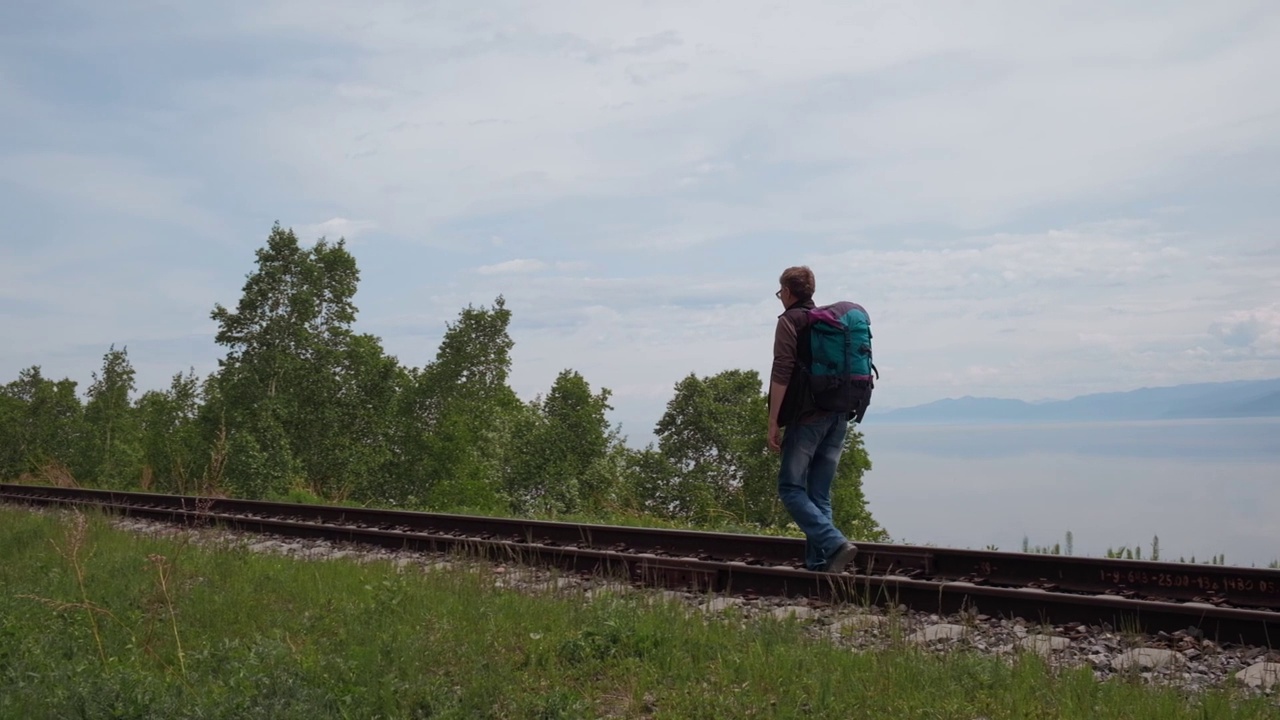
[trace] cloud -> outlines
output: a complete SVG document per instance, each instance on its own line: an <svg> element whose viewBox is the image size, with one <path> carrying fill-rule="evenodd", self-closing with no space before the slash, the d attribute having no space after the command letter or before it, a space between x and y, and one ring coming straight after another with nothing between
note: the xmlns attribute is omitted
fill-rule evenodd
<svg viewBox="0 0 1280 720"><path fill-rule="evenodd" d="M1232 312L1210 326L1208 331L1223 343L1236 351L1249 350L1265 356L1280 358L1280 303L1273 303L1269 305L1246 310Z"/></svg>
<svg viewBox="0 0 1280 720"><path fill-rule="evenodd" d="M309 242L322 237L332 240L342 238L348 241L361 237L378 228L378 224L374 221L364 220L353 220L341 217L335 217L323 222L303 225L295 229L296 233L303 242Z"/></svg>
<svg viewBox="0 0 1280 720"><path fill-rule="evenodd" d="M729 15L714 3L687 3L654 13L623 7L510 4L502 9L424 8L395 1L357 8L339 3L273 0L175 11L165 24L169 36L197 51L290 38L263 62L185 78L174 98L181 117L206 140L209 151L244 159L244 181L267 177L307 204L344 208L355 217L376 217L383 232L439 246L453 241L441 227L509 212L544 217L549 206L607 201L634 218L658 198L664 208L618 232L600 232L598 219L576 207L563 220L585 243L618 249L640 243L676 250L755 232L837 234L895 223L939 222L979 229L1050 204L1135 197L1203 172L1199 157L1275 143L1280 97L1256 92L1273 60L1277 20L1260 5L1220 8L1104 8L1085 18L1055 7L998 11L998 20L943 5L929 10L820 2L804 13L782 13L771 3L743 2ZM129 13L86 18L83 33L100 21L122 43L159 53L146 15ZM44 42L101 44L104 39L74 34Z"/></svg>
<svg viewBox="0 0 1280 720"><path fill-rule="evenodd" d="M619 416L653 420L679 377L734 367L767 370L779 270L806 261L818 272L820 296L857 299L873 314L885 404L908 404L961 393L1038 398L1167 382L1279 375L1274 287L1280 287L1280 248L1274 239L1280 178L1280 94L1263 92L1280 57L1280 17L1270 3L1076 6L1060 3L972 6L813 2L801 12L770 2L712 2L435 4L382 0L360 6L328 0L242 0L167 8L126 0L108 5L27 5L8 14L0 57L0 204L0 310L12 330L0 355L0 375L61 352L92 370L109 340L139 348L185 348L208 328L211 303L232 304L273 221L292 218L304 243L322 236L379 240L352 244L361 269L360 321L407 363L422 364L460 307L504 295L513 311L514 381L523 394L543 390L566 365L615 390Z"/></svg>
<svg viewBox="0 0 1280 720"><path fill-rule="evenodd" d="M476 272L481 275L498 275L531 274L549 270L560 272L580 272L585 271L590 267L590 263L586 261L557 261L550 263L535 259L524 259L518 258L494 264L486 265L476 268Z"/></svg>
<svg viewBox="0 0 1280 720"><path fill-rule="evenodd" d="M529 273L541 271L547 267L546 263L535 259L514 259L477 268L477 272L482 275L493 275L519 273Z"/></svg>
<svg viewBox="0 0 1280 720"><path fill-rule="evenodd" d="M525 397L544 391L559 370L572 366L595 385L612 388L618 415L634 438L645 440L679 379L692 372L704 375L734 368L750 369L767 379L777 303L772 294L779 269L795 262L808 263L818 274L819 300L851 299L864 304L871 313L882 380L877 391L885 408L959 395L994 395L1038 399L1158 384L1277 376L1280 366L1263 352L1235 353L1214 335L1214 322L1251 324L1270 307L1267 288L1280 286L1280 247L1253 236L1201 235L1170 230L1168 217L1150 218L1110 219L1036 232L960 236L947 243L932 241L905 248L863 247L832 254L813 251L787 256L794 248L723 253L708 250L705 262L684 252L677 268L631 275L628 264L607 263L591 272L569 270L547 261L522 261L508 267L538 271L482 274L479 282L450 281L404 296L398 304L422 310L374 328L401 358L430 359L445 325L463 304L504 295L513 315L513 386Z"/></svg>
<svg viewBox="0 0 1280 720"><path fill-rule="evenodd" d="M89 209L101 214L132 220L175 226L205 234L214 234L222 225L221 220L191 199L200 190L198 182L154 171L136 159L103 154L74 153L58 151L29 151L0 154L0 181L82 212Z"/></svg>
<svg viewBox="0 0 1280 720"><path fill-rule="evenodd" d="M211 149L251 157L257 175L283 181L310 202L348 207L359 217L377 217L384 231L430 243L448 242L428 230L463 219L508 212L531 213L566 198L634 202L695 188L706 195L673 202L684 208L658 233L687 242L711 242L748 229L823 232L927 221L979 228L1052 204L1131 198L1196 177L1204 157L1275 144L1279 97L1258 91L1275 59L1276 20L1263 3L1224 9L1188 5L1160 10L1112 6L1083 17L1054 6L998 11L998 21L970 9L818 3L803 13L783 13L773 4L743 2L729 15L716 3L673 4L660 13L590 4L425 9L397 1L365 6L280 1L229 4L217 13L188 8L167 22L180 42L193 33L200 44L263 41L286 32L291 41L268 75L237 70L194 78L177 93L182 108L207 134ZM590 238L616 248L635 239L626 234ZM119 42L133 42L140 30L119 27ZM732 172L698 173L700 167L733 168Z"/></svg>
<svg viewBox="0 0 1280 720"><path fill-rule="evenodd" d="M971 236L948 245L902 250L863 249L806 258L817 271L819 296L852 298L868 306L877 335L878 355L893 379L883 383L890 394L894 383L947 395L979 387L991 395L1038 396L1052 386L1058 396L1144 384L1154 376L1181 383L1194 377L1220 379L1276 375L1280 370L1264 353L1276 334L1274 305L1255 306L1266 294L1265 287L1280 287L1280 248L1264 240L1206 238L1173 233L1152 221L1108 221L1040 233ZM1244 356L1223 346L1218 340L1257 351ZM987 369L979 377L967 370L976 365Z"/></svg>

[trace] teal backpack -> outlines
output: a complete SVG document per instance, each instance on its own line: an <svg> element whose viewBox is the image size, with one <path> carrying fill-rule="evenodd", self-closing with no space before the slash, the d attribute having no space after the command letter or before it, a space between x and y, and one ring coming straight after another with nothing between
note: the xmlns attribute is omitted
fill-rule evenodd
<svg viewBox="0 0 1280 720"><path fill-rule="evenodd" d="M811 408L833 412L847 413L851 421L861 423L869 406L875 381L880 376L873 362L869 315L863 307L846 301L805 310L805 319L797 335L798 364L791 384L802 388L794 392L789 385L787 394L790 406L784 399L784 407L790 414L779 414L792 418L804 409Z"/></svg>

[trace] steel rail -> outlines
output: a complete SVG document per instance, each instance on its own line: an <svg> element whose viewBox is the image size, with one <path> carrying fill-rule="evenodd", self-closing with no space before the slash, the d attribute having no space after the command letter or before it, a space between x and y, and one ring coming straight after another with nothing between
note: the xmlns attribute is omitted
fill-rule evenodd
<svg viewBox="0 0 1280 720"><path fill-rule="evenodd" d="M1038 588L1000 586L956 580L937 574L937 556L963 556L964 550L864 544L856 574L819 573L764 561L782 555L781 547L803 552L802 539L551 522L153 494L0 484L0 500L23 503L88 505L112 512L191 525L210 524L248 531L376 544L386 547L434 551L458 549L521 562L536 562L584 572L611 574L651 585L750 595L806 596L839 601L903 604L916 610L949 614L966 608L992 615L1010 615L1053 624L1076 622L1167 633L1193 626L1220 642L1270 646L1280 635L1280 612L1145 599L1114 594L1089 595ZM1100 563L1094 559L1031 555L1036 569L1053 568L1047 562ZM714 558L721 543L736 543L760 554L741 553L735 558ZM974 554L983 558L1027 555L983 552ZM1169 564L1117 561L1127 567ZM1070 577L1069 571L1058 571L1057 576ZM890 575L878 570L887 565Z"/></svg>
<svg viewBox="0 0 1280 720"><path fill-rule="evenodd" d="M861 542L857 570L872 574L901 574L922 579L967 581L983 585L1019 587L1033 584L1044 589L1081 593L1113 593L1129 597L1208 602L1217 605L1280 610L1280 570L1234 566L1157 562ZM802 539L757 535L574 523L391 510L168 495L148 493L0 484L0 491L11 494L37 494L64 498L87 497L110 498L155 507L193 507L203 501L226 513L267 513L313 521L464 534L572 547L585 546L644 552L660 555L799 567L804 544Z"/></svg>

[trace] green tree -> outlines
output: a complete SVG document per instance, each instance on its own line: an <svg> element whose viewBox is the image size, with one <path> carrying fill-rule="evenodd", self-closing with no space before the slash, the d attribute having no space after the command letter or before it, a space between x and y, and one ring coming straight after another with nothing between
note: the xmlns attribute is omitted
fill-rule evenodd
<svg viewBox="0 0 1280 720"><path fill-rule="evenodd" d="M290 489L304 482L301 464L294 455L284 426L285 419L278 403L267 401L256 416L252 426L231 426L227 432L227 458L225 472L225 487L235 496L253 498L282 497Z"/></svg>
<svg viewBox="0 0 1280 720"><path fill-rule="evenodd" d="M338 375L337 395L328 412L333 422L343 423L344 431L333 446L325 449L325 463L341 495L366 500L374 499L395 458L395 441L397 436L396 409L400 395L410 383L410 375L395 358L386 354L379 340L370 334L353 336L342 354Z"/></svg>
<svg viewBox="0 0 1280 720"><path fill-rule="evenodd" d="M9 394L9 386L0 387L0 479L12 479L27 471L27 459L25 455L25 429L26 402Z"/></svg>
<svg viewBox="0 0 1280 720"><path fill-rule="evenodd" d="M215 340L229 349L221 367L236 369L239 391L257 393L259 397L287 396L302 387L312 371L327 362L346 345L357 310L353 302L359 277L354 258L346 251L343 239L332 245L322 238L311 250L302 249L294 232L274 225L265 247L256 251L257 269L249 275L234 313L217 303L210 317L220 324Z"/></svg>
<svg viewBox="0 0 1280 720"><path fill-rule="evenodd" d="M305 483L316 496L342 497L355 492L370 470L367 454L352 452L351 428L367 428L371 423L359 411L380 412L357 399L360 370L370 369L369 352L378 345L367 338L358 342L351 328L358 310L353 302L360 274L342 239L332 244L322 238L311 249L302 249L294 232L274 225L265 246L256 251L256 269L247 278L235 312L217 304L210 316L220 325L215 341L229 349L220 364L217 414L228 435L227 481L239 491L266 496L282 495L293 486Z"/></svg>
<svg viewBox="0 0 1280 720"><path fill-rule="evenodd" d="M454 507L496 511L508 508L508 501L501 491L501 477L512 426L526 419L519 400L507 382L511 364L510 353L514 345L508 331L511 315L502 296L497 297L492 308L466 306L455 322L448 324L435 359L420 370L411 370L397 413L395 472L396 488L385 494L409 504L419 504L438 509Z"/></svg>
<svg viewBox="0 0 1280 720"><path fill-rule="evenodd" d="M230 437L233 428L228 424L227 405L223 393L223 380L220 372L212 372L205 376L200 385L200 399L194 423L199 438L198 445L204 465L199 482L199 492L206 494L223 494L228 493L226 471L230 458Z"/></svg>
<svg viewBox="0 0 1280 720"><path fill-rule="evenodd" d="M566 369L560 373L546 396L537 398L525 408L526 418L512 429L505 487L516 508L521 511L539 510L566 513L598 510L610 502L617 476L608 451L620 441L606 418L606 412L612 409L608 402L610 391L606 388L595 394L579 372Z"/></svg>
<svg viewBox="0 0 1280 720"><path fill-rule="evenodd" d="M617 492L618 504L636 513L663 518L678 518L687 517L687 509L681 494L684 487L676 467L653 443L640 450L626 449L619 463L620 479Z"/></svg>
<svg viewBox="0 0 1280 720"><path fill-rule="evenodd" d="M202 437L199 423L200 401L200 383L192 367L186 375L180 373L173 376L170 387L164 391L147 391L138 399L137 408L142 440L142 456L144 464L144 489L185 494L205 491L199 484L208 464L208 448Z"/></svg>
<svg viewBox="0 0 1280 720"><path fill-rule="evenodd" d="M122 488L135 486L141 476L142 460L141 438L137 419L131 396L135 389L135 371L128 358L127 349L116 350L113 344L104 356L101 372L93 374L93 381L88 390L84 413L85 424L88 431L78 467L81 473L101 487Z"/></svg>
<svg viewBox="0 0 1280 720"><path fill-rule="evenodd" d="M703 379L691 374L678 383L665 413L656 426L658 449L649 448L633 456L628 477L636 487L631 496L645 498L644 507L660 514L705 523L721 519L779 529L792 523L776 492L780 458L766 448L767 404L759 374L753 371L729 370ZM852 428L846 437L844 452L832 489L833 522L852 539L883 540L888 536L869 513L862 487L862 477L872 467L859 432Z"/></svg>
<svg viewBox="0 0 1280 720"><path fill-rule="evenodd" d="M699 522L729 519L745 523L776 524L781 506L777 498L772 477L777 465L769 454L762 429L767 426L767 409L763 402L759 375L756 371L728 370L706 378L691 374L677 383L674 394L655 430L660 451L675 470L667 495L677 515Z"/></svg>
<svg viewBox="0 0 1280 720"><path fill-rule="evenodd" d="M76 391L77 383L69 379L53 381L43 377L40 366L33 366L20 371L18 379L7 384L0 393L6 400L3 404L2 428L5 433L3 455L6 473L17 476L26 473L41 474L50 472L78 474L74 465L85 440L84 409Z"/></svg>

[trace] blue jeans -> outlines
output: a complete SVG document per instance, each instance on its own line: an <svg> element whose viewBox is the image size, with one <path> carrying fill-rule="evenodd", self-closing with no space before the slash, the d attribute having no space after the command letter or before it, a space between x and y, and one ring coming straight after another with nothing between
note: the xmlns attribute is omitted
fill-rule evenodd
<svg viewBox="0 0 1280 720"><path fill-rule="evenodd" d="M811 570L821 570L829 559L848 539L833 525L830 494L833 481L841 455L848 426L848 416L844 413L830 413L826 417L804 424L795 423L787 428L782 443L782 455L778 483L779 496L793 519L806 537L805 566Z"/></svg>

